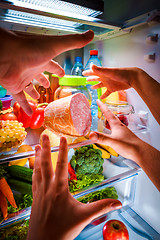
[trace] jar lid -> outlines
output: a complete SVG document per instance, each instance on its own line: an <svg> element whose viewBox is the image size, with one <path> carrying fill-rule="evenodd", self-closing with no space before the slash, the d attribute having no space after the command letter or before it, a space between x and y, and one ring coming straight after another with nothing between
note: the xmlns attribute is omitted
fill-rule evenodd
<svg viewBox="0 0 160 240"><path fill-rule="evenodd" d="M67 75L63 76L65 77L60 78L59 83L61 86L83 86L81 85L85 86L86 84L86 77L81 76Z"/></svg>
<svg viewBox="0 0 160 240"><path fill-rule="evenodd" d="M1 98L0 99L2 102L5 101L13 100L13 97L10 95L6 95L5 97Z"/></svg>
<svg viewBox="0 0 160 240"><path fill-rule="evenodd" d="M107 107L116 115L127 115L133 113L134 113L134 109L132 105L127 102L121 101L120 101L117 103L106 102Z"/></svg>

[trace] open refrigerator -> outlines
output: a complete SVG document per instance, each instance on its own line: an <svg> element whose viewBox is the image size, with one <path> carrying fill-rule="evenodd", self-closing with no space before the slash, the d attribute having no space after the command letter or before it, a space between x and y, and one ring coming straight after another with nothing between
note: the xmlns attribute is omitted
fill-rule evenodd
<svg viewBox="0 0 160 240"><path fill-rule="evenodd" d="M83 56L84 66L89 58L89 49L97 49L103 66L108 67L140 67L158 81L160 81L160 70L159 66L160 60L160 3L156 0L151 3L144 0L142 5L131 1L123 1L121 8L118 1L102 1L98 4L94 1L46 1L14 0L12 1L0 1L0 26L7 29L28 34L32 33L43 34L53 34L58 35L85 31L91 28L95 33L95 37L92 42L82 49L68 52L72 59L78 54ZM119 219L125 223L129 232L130 240L153 239L160 239L160 225L159 221L160 211L160 193L151 182L141 168L131 161L120 157L112 157L104 160L103 173L105 179L99 183L75 194L76 199L99 190L112 187L116 189L119 199L123 205L122 209L111 212L92 223L87 226L76 239L78 240L83 239L103 239L102 232L103 226L108 219ZM160 150L160 127L153 117L149 109L134 90L130 88L127 92L128 102L134 106L135 113L129 119L130 127L135 134L159 150ZM33 151L24 153L14 154L16 149L6 153L1 153L0 160L1 164L35 155L34 154L34 147L39 141L39 137L42 130L33 130L27 129L28 133L24 143L32 146ZM27 207L13 217L5 221L0 224L0 229L11 226L23 220L29 219L31 208ZM70 145L69 160L74 153L73 148L87 145L91 142L86 141L75 145ZM62 64L67 53L64 53L54 59ZM58 151L58 148L53 147L52 152ZM64 11L61 11L63 5ZM99 130L103 131L103 128Z"/></svg>

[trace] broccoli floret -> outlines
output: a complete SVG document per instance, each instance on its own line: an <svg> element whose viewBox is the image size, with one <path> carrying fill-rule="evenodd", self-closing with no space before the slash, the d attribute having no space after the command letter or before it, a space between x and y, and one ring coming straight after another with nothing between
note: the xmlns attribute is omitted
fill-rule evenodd
<svg viewBox="0 0 160 240"><path fill-rule="evenodd" d="M103 168L102 166L104 161L102 157L102 153L99 149L95 149L94 150L93 145L87 145L89 146L80 147L79 150L76 150L74 155L73 155L71 160L70 162L72 167L75 169L77 175L78 174L101 174L103 170Z"/></svg>
<svg viewBox="0 0 160 240"><path fill-rule="evenodd" d="M0 179L7 176L7 173L6 169L8 164L0 164Z"/></svg>

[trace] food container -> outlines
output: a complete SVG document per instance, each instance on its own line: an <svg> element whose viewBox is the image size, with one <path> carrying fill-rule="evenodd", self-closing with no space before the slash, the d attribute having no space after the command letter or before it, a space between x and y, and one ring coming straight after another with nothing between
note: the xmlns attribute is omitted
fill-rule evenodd
<svg viewBox="0 0 160 240"><path fill-rule="evenodd" d="M71 75L73 76L67 75L59 79L59 83L60 87L56 89L54 96L54 100L55 100L78 93L82 93L86 96L90 103L91 103L91 95L89 91L86 86L86 79L85 77L77 76Z"/></svg>
<svg viewBox="0 0 160 240"><path fill-rule="evenodd" d="M7 92L7 90L1 86L0 87L0 98L6 97L5 96Z"/></svg>
<svg viewBox="0 0 160 240"><path fill-rule="evenodd" d="M134 109L132 105L126 102L121 101L117 103L106 102L107 107L118 117L121 122L127 126L129 125L128 117L129 115L134 113ZM103 114L102 116L103 124L105 128L110 129L110 127L108 122L104 116Z"/></svg>
<svg viewBox="0 0 160 240"><path fill-rule="evenodd" d="M6 95L5 97L1 98L0 99L2 102L2 110L6 110L6 109L10 108L11 102L13 99L11 95Z"/></svg>

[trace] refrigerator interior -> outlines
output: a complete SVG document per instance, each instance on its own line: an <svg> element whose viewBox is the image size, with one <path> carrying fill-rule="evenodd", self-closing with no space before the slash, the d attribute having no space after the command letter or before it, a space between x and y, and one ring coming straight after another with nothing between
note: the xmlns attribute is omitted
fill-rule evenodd
<svg viewBox="0 0 160 240"><path fill-rule="evenodd" d="M160 24L155 22L150 23L146 23L145 25L134 28L128 33L124 35L117 37L96 42L86 46L84 49L84 63L86 63L89 57L89 49L98 49L100 58L104 67L137 67L141 68L158 81L160 82L160 70L159 66L160 62L160 38L159 38L157 42L147 42L146 40L148 36L157 34L160 36ZM160 233L160 226L159 222L160 210L160 193L151 182L142 170L138 177L137 185L135 195L135 200L134 204L133 209L153 227L156 231ZM134 131L138 136L156 148L160 150L160 127L154 118L146 105L137 93L132 89L127 90L128 101L134 106L136 117L144 117L146 126L146 130L142 131ZM155 61L150 62L146 59L146 55L150 55L155 54ZM143 116L139 115L143 112Z"/></svg>

